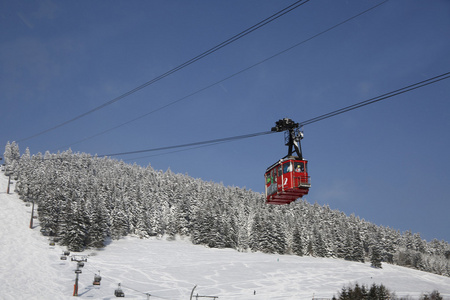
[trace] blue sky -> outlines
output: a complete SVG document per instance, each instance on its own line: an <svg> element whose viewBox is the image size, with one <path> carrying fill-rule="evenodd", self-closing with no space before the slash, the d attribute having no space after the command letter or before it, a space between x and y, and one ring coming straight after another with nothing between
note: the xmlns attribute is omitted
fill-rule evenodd
<svg viewBox="0 0 450 300"><path fill-rule="evenodd" d="M57 129L30 139L26 138L66 121L109 101L172 69L286 7L295 1L50 1L10 1L0 0L0 144L18 140L22 152L29 146L31 153L64 150L70 145L73 151L102 154L141 150L241 135L270 130L277 120L287 117L300 122L450 71L450 1L391 0L350 21L231 78L197 93L201 90L314 36L381 2L365 0L312 0L278 19L199 61L105 108ZM435 238L450 241L449 157L450 99L450 78L437 83L304 127L303 152L309 163L312 187L306 199L365 219L371 222L403 231L410 229L429 241ZM118 157L128 162L179 173L186 173L193 177L264 192L264 169L288 153L281 133L178 152L168 151ZM180 99L182 100L119 128L93 138L88 138Z"/></svg>

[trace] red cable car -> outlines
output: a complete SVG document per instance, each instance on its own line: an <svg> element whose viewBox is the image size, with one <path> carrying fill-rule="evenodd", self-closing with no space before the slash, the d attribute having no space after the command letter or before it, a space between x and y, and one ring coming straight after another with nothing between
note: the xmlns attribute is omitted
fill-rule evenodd
<svg viewBox="0 0 450 300"><path fill-rule="evenodd" d="M303 159L300 142L303 137L302 131L300 132L298 123L294 123L291 119L286 118L276 122L276 126L271 129L278 132L285 131L285 143L289 148L288 155L269 167L265 173L266 204L288 204L307 194L311 185L307 169L307 160ZM294 149L298 156L293 155Z"/></svg>

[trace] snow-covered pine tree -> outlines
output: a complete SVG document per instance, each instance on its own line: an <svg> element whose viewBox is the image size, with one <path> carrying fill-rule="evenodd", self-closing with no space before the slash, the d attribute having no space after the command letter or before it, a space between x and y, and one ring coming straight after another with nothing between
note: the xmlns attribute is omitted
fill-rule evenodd
<svg viewBox="0 0 450 300"><path fill-rule="evenodd" d="M362 242L360 233L357 231L355 231L353 235L354 239L353 238L352 253L352 260L355 261L364 263L365 259L364 258L364 251L363 244Z"/></svg>
<svg viewBox="0 0 450 300"><path fill-rule="evenodd" d="M108 234L107 222L108 218L107 212L101 195L97 194L97 197L91 205L90 205L88 213L89 219L89 225L87 229L88 233L87 240L87 246L91 247L100 248L104 247L106 238Z"/></svg>
<svg viewBox="0 0 450 300"><path fill-rule="evenodd" d="M298 226L296 227L295 227L293 235L293 243L292 247L293 253L299 256L303 256L304 252L301 232Z"/></svg>
<svg viewBox="0 0 450 300"><path fill-rule="evenodd" d="M63 236L61 241L63 245L66 245L69 251L74 251L79 252L84 250L87 244L88 239L87 232L87 216L85 212L84 206L80 199L75 198L70 200L66 208L64 216L65 222L65 228Z"/></svg>
<svg viewBox="0 0 450 300"><path fill-rule="evenodd" d="M31 176L31 169L32 169L29 165L32 163L29 148L27 147L25 151L21 157L19 161L19 164L17 178L17 183L15 187L15 192L22 196L21 198L26 201L28 200L28 193L29 195L28 186L28 182L31 180L27 179Z"/></svg>
<svg viewBox="0 0 450 300"><path fill-rule="evenodd" d="M125 213L125 211L119 207L115 207L112 211L110 215L110 221L109 219L110 227L110 237L113 239L119 239L122 237L127 235L130 231L129 220Z"/></svg>
<svg viewBox="0 0 450 300"><path fill-rule="evenodd" d="M327 257L327 247L322 237L322 233L320 231L317 227L315 227L313 233L314 237L313 242L314 252L315 256L320 257Z"/></svg>
<svg viewBox="0 0 450 300"><path fill-rule="evenodd" d="M371 266L375 268L382 268L381 257L381 253L379 247L376 245L375 244L372 248L372 252L370 262L371 260Z"/></svg>
<svg viewBox="0 0 450 300"><path fill-rule="evenodd" d="M263 248L260 242L260 239L263 234L263 222L264 222L261 217L262 211L258 211L253 215L253 219L251 223L250 239L250 243L249 245L251 250L254 251L262 251Z"/></svg>
<svg viewBox="0 0 450 300"><path fill-rule="evenodd" d="M5 147L4 157L5 169L5 175L7 176L11 175L12 176L16 176L20 158L20 152L18 144L14 141L11 143L7 143Z"/></svg>

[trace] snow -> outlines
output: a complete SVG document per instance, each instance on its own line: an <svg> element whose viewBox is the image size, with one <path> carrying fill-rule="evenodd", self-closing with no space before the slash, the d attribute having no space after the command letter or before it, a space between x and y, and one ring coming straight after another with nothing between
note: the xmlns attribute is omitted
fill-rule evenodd
<svg viewBox="0 0 450 300"><path fill-rule="evenodd" d="M163 238L139 239L135 237L128 237L112 242L103 249L91 249L81 253L72 253L71 255L88 255L87 261L79 277L79 298L92 299L113 299L115 290L120 282L126 298L147 299L146 293L151 293L150 299L189 299L195 285L194 296L217 296L221 299L294 299L331 298L344 286L356 283L370 285L374 283L385 285L398 296L409 296L417 300L422 294L438 290L445 299L450 299L450 278L388 264L384 264L382 269L371 268L369 263L364 264L328 258L319 258L257 253L243 253L230 249L213 249L202 246L193 245L187 240L169 241ZM60 246L50 246L48 239L40 234L38 221L34 220L33 229L29 229L31 210L15 193L6 194L8 180L4 175L0 176L0 299L73 299L76 263L70 260L59 260L65 248ZM92 285L93 278L100 269L102 279L100 287Z"/></svg>

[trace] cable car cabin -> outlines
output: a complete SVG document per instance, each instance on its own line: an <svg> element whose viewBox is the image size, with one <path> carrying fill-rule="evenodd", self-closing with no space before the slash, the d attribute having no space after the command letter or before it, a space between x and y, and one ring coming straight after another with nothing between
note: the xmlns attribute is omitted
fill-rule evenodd
<svg viewBox="0 0 450 300"><path fill-rule="evenodd" d="M308 193L311 186L307 168L307 160L303 159L301 147L301 140L303 137L303 132L300 131L299 124L294 122L287 117L276 122L276 126L272 128L272 131L280 132L284 131L285 135L285 145L288 146L288 154L266 170L265 179L266 204L288 204L302 197ZM293 155L294 151L297 155Z"/></svg>
<svg viewBox="0 0 450 300"><path fill-rule="evenodd" d="M305 195L308 194L311 185L307 170L307 160L301 159L299 157L289 156L282 159L268 168L265 174L265 178L266 204L288 204Z"/></svg>

